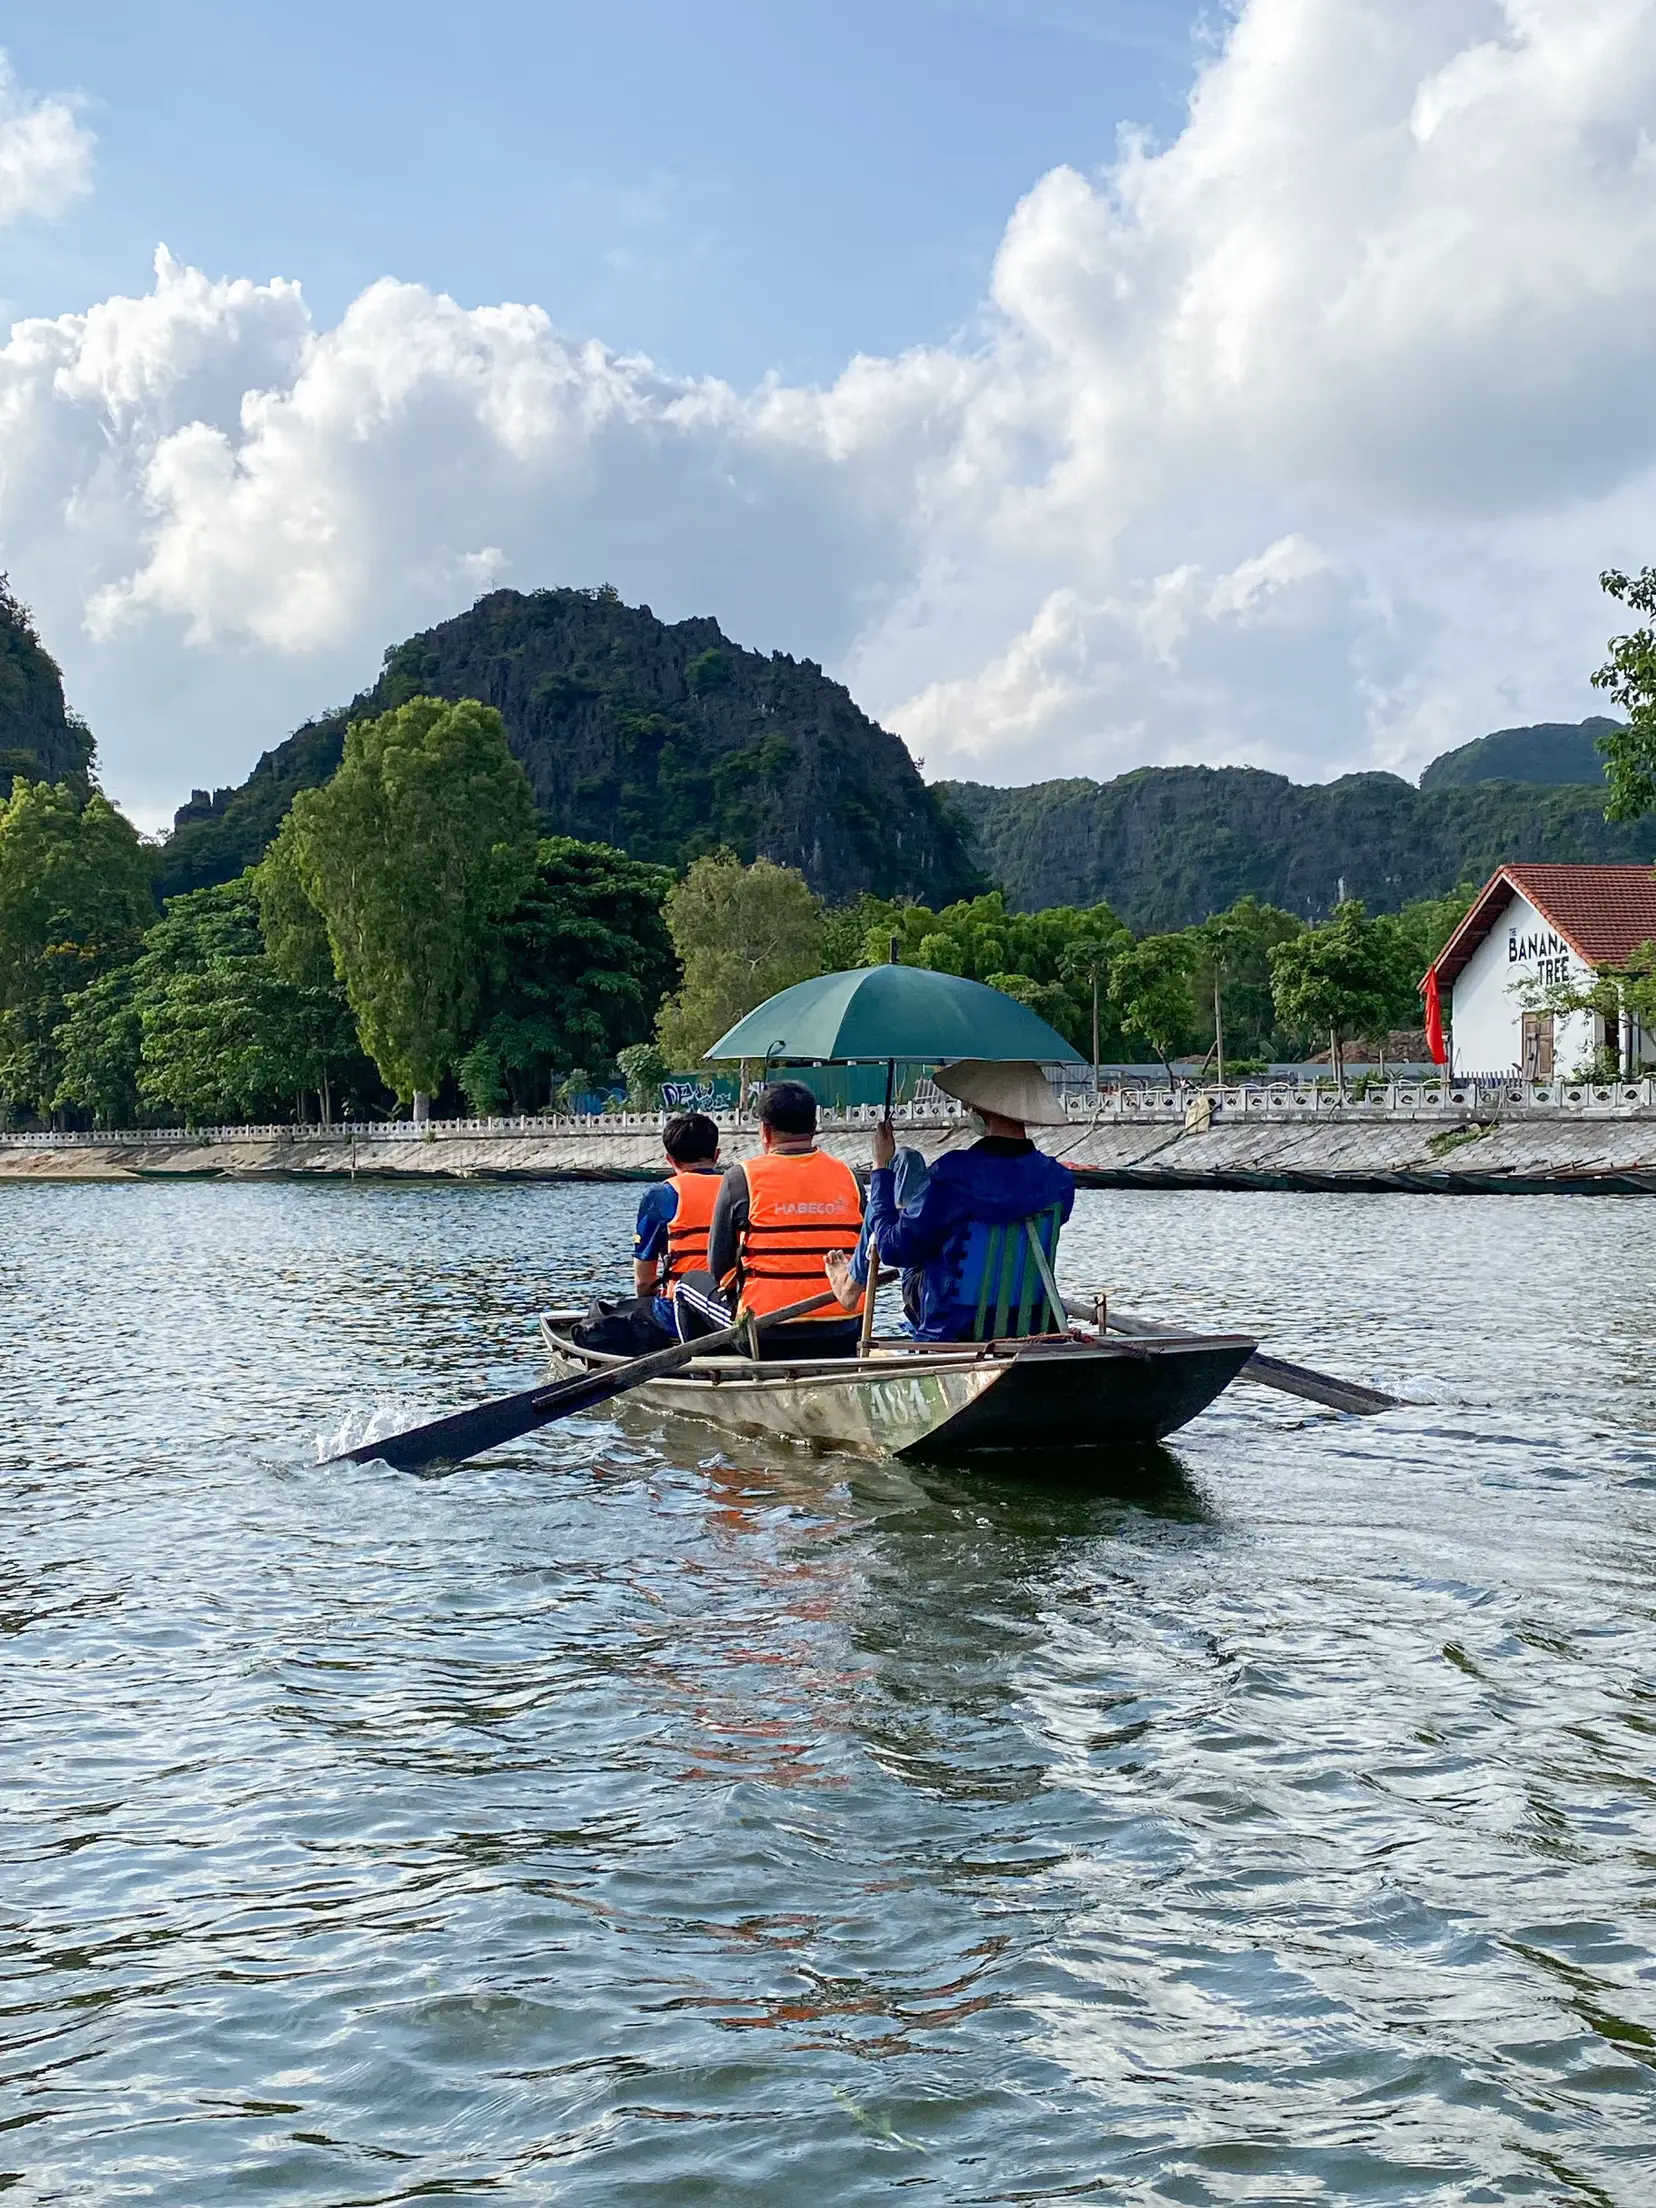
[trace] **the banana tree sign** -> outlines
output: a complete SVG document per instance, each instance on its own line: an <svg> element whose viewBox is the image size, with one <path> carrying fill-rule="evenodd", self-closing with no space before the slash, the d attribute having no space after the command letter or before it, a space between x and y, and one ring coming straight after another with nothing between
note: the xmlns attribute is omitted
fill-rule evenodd
<svg viewBox="0 0 1656 2208"><path fill-rule="evenodd" d="M1507 929L1507 961L1510 968L1522 968L1522 979L1541 987L1567 983L1573 978L1579 966L1568 944L1551 928L1543 926L1523 930L1514 922Z"/></svg>

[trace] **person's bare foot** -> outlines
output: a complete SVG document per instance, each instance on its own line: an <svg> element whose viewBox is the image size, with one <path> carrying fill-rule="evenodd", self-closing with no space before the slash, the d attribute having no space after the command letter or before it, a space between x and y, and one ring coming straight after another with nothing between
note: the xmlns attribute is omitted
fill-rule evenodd
<svg viewBox="0 0 1656 2208"><path fill-rule="evenodd" d="M830 1286L843 1309L850 1310L857 1308L861 1301L861 1292L852 1278L849 1260L843 1251L832 1251L825 1258L825 1268Z"/></svg>

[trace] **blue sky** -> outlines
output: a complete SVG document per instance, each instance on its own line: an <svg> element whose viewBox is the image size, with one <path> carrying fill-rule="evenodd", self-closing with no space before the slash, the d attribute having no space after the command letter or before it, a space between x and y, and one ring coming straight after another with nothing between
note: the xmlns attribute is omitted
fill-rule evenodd
<svg viewBox="0 0 1656 2208"><path fill-rule="evenodd" d="M388 273L450 293L463 304L533 300L564 330L647 352L672 369L750 383L771 370L793 382L832 379L851 355L944 340L975 316L1008 211L1045 171L1064 161L1089 170L1114 157L1120 124L1176 131L1192 73L1194 10L1175 0L726 0L641 0L578 6L522 0L293 0L281 6L212 0L105 1L19 10L4 31L18 77L40 91L81 93L98 142L98 190L64 227L9 239L0 272L8 314L58 314L114 292L145 289L156 241L210 274L299 277L317 316L331 322L368 283Z"/></svg>
<svg viewBox="0 0 1656 2208"><path fill-rule="evenodd" d="M1499 725L1583 716L1613 621L1596 576L1655 559L1656 0L1060 0L736 0L618 5L79 0L0 19L0 552L97 736L107 787L155 826L196 786L238 781L264 747L370 684L386 646L459 612L487 587L609 584L668 618L712 614L740 643L817 659L938 774L1008 784L1182 762L1257 764L1309 781L1376 767L1413 776L1432 755Z"/></svg>

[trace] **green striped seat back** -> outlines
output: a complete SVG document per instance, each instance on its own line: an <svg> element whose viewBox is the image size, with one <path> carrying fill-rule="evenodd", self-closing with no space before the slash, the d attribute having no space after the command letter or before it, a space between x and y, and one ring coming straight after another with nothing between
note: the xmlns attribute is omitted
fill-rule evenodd
<svg viewBox="0 0 1656 2208"><path fill-rule="evenodd" d="M1060 1226L1060 1211L1056 1205L1030 1219L989 1226L973 1225L972 1236L983 1236L980 1283L972 1339L980 1341L1016 1338L1064 1331L1067 1323L1063 1312L1055 1312L1029 1245L1031 1234L1037 1238L1051 1268L1055 1260Z"/></svg>

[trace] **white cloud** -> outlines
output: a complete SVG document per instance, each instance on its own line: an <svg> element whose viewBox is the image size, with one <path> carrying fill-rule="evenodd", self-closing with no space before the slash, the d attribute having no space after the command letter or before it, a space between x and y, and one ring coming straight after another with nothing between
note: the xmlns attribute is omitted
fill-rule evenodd
<svg viewBox="0 0 1656 2208"><path fill-rule="evenodd" d="M161 254L152 294L17 328L0 356L0 553L37 609L101 738L113 785L155 808L196 779L228 780L296 720L366 682L385 643L450 612L488 582L610 582L669 616L712 611L741 640L823 658L942 771L1015 781L1185 758L1255 761L1306 776L1377 764L1406 767L1497 722L1585 711L1606 625L1596 570L1656 556L1656 414L1648 400L1656 321L1656 0L1249 0L1194 87L1186 128L1162 151L1132 142L1107 174L1054 170L1010 216L977 343L853 361L831 387L736 390L564 337L531 305L468 310L410 284L376 283L329 329L314 328L295 284L214 283Z"/></svg>
<svg viewBox="0 0 1656 2208"><path fill-rule="evenodd" d="M19 87L8 58L0 52L0 227L29 214L54 220L90 189L93 136L77 119L73 103L61 98L33 98Z"/></svg>
<svg viewBox="0 0 1656 2208"><path fill-rule="evenodd" d="M1327 763L1325 714L1330 690L1352 693L1398 656L1378 609L1365 619L1354 603L1362 584L1306 539L1290 535L1219 575L1189 563L1094 603L1067 585L1049 594L1022 632L982 668L963 678L930 685L897 718L932 771L945 761L962 778L994 780L1011 758L1027 762L1041 776L1087 771L1096 759L1098 728L1109 728L1117 767L1185 762L1275 764L1315 776Z"/></svg>
<svg viewBox="0 0 1656 2208"><path fill-rule="evenodd" d="M993 774L1074 771L1165 757L1250 758L1304 774L1420 759L1503 715L1584 710L1605 621L1592 582L1599 565L1651 555L1656 418L1648 397L1656 334L1656 8L1641 0L1253 0L1193 95L1188 127L1164 153L1133 146L1106 179L1054 171L1013 215L996 268L1000 360L1012 363L1053 459L1037 482L1007 487L971 574L905 608L910 637L870 636L863 663L878 687L927 654L946 665L895 710L929 755ZM1250 621L1224 601L1286 542L1326 548L1316 574L1274 574L1268 617ZM997 585L1016 642L981 653ZM1014 668L1036 703L1006 719ZM1033 680L1057 649L1071 672L1061 684ZM1063 593L1065 645L1052 635L1053 592Z"/></svg>

